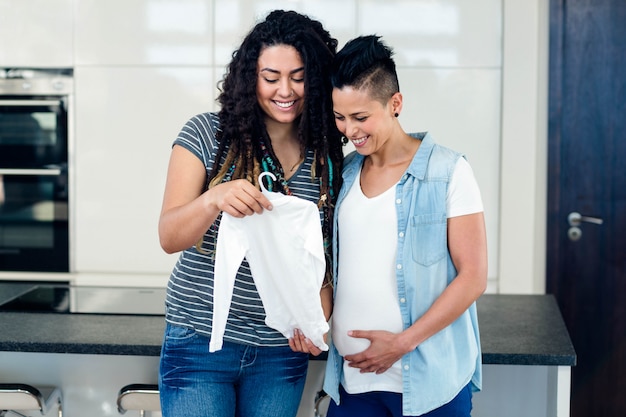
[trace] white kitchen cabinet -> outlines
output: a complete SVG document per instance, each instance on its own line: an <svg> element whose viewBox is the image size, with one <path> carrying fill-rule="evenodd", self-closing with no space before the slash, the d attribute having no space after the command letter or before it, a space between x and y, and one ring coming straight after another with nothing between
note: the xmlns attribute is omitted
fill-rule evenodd
<svg viewBox="0 0 626 417"><path fill-rule="evenodd" d="M360 0L357 14L359 34L374 34L383 35L385 41L395 50L395 61L398 66L425 67L501 67L502 51L502 0L476 0L471 2L459 0L424 1L404 0L391 0L382 2L377 0Z"/></svg>
<svg viewBox="0 0 626 417"><path fill-rule="evenodd" d="M72 9L73 0L0 0L0 67L73 67L73 27L74 23Z"/></svg>
<svg viewBox="0 0 626 417"><path fill-rule="evenodd" d="M210 65L212 57L213 31L212 0L116 0L76 0L76 65Z"/></svg>
<svg viewBox="0 0 626 417"><path fill-rule="evenodd" d="M107 273L170 274L176 255L166 255L159 246L157 228L171 145L186 120L196 113L214 109L214 79L211 69L202 67L78 67L76 71L76 132L77 140L74 159L76 172L73 249L74 271L80 273Z"/></svg>

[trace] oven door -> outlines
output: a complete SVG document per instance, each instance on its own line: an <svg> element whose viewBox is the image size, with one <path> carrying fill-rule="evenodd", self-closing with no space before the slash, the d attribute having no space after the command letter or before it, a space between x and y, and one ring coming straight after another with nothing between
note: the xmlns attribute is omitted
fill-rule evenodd
<svg viewBox="0 0 626 417"><path fill-rule="evenodd" d="M67 167L68 119L66 101L64 97L3 97L0 101L0 271L69 272L68 172Z"/></svg>
<svg viewBox="0 0 626 417"><path fill-rule="evenodd" d="M67 163L68 157L68 117L67 100L66 96L58 97L34 96L3 96L0 100L0 168L38 168L50 165L62 165Z"/></svg>
<svg viewBox="0 0 626 417"><path fill-rule="evenodd" d="M67 173L64 167L40 169L0 169L0 269L6 271L69 272L69 241L67 183Z"/></svg>

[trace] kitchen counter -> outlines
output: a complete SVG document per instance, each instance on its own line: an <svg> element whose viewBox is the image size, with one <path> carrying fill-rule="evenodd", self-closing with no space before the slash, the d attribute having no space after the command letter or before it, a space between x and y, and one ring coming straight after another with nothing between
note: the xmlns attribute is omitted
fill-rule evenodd
<svg viewBox="0 0 626 417"><path fill-rule="evenodd" d="M483 363L488 364L536 365L559 366L574 366L576 362L576 354L556 301L552 295L482 295L477 304L479 325L481 336Z"/></svg>
<svg viewBox="0 0 626 417"><path fill-rule="evenodd" d="M96 314L70 314L48 313L2 312L0 316L0 351L90 354L156 356L160 354L164 325L164 316ZM484 364L567 366L576 365L575 352L554 297L550 295L502 295L486 294L477 302Z"/></svg>
<svg viewBox="0 0 626 417"><path fill-rule="evenodd" d="M62 314L50 313L0 312L0 351L55 353L153 356L159 356L163 336L164 324L164 316L154 316L64 313Z"/></svg>

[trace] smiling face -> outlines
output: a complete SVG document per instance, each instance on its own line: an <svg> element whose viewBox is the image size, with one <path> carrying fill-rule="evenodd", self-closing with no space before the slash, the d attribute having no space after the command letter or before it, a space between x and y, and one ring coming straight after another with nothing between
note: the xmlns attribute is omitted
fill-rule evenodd
<svg viewBox="0 0 626 417"><path fill-rule="evenodd" d="M304 78L305 74L303 61L294 47L286 45L274 45L264 48L260 53L257 63L257 99L260 106L269 118L279 123L292 123L304 110Z"/></svg>
<svg viewBox="0 0 626 417"><path fill-rule="evenodd" d="M334 88L332 95L336 126L351 142L355 147L357 152L362 155L371 155L383 150L397 126L394 114L395 99L395 95L384 105L379 100L372 98L367 89L357 89L347 86L340 89Z"/></svg>

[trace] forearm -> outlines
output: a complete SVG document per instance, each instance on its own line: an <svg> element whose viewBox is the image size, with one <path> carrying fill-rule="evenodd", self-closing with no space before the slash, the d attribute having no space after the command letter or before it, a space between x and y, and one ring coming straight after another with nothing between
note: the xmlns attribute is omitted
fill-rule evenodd
<svg viewBox="0 0 626 417"><path fill-rule="evenodd" d="M481 277L468 277L458 276L435 301L427 311L407 329L400 334L401 343L407 353L414 350L417 346L432 336L451 324L463 314L480 296L484 292L486 284L486 280Z"/></svg>
<svg viewBox="0 0 626 417"><path fill-rule="evenodd" d="M202 237L213 223L219 214L219 209L210 203L207 197L204 193L192 201L184 205L172 208L162 213L159 222L159 233L160 243L163 249L168 253L174 253L188 248L196 244Z"/></svg>

